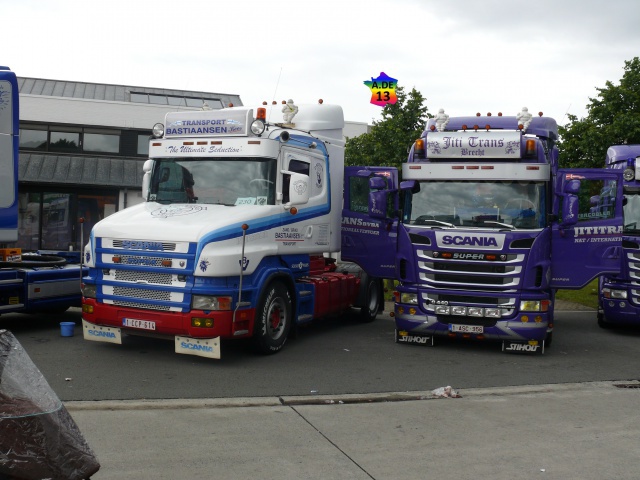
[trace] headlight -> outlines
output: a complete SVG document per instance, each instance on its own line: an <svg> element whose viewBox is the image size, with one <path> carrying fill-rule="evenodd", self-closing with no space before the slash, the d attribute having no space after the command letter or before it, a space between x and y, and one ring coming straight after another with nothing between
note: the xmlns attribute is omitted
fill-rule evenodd
<svg viewBox="0 0 640 480"><path fill-rule="evenodd" d="M520 303L520 311L529 312L547 312L551 304L550 300L540 300L536 301L532 300L522 300Z"/></svg>
<svg viewBox="0 0 640 480"><path fill-rule="evenodd" d="M603 288L602 292L604 297L604 298L613 299L627 299L627 292L626 290L622 290L607 288Z"/></svg>
<svg viewBox="0 0 640 480"><path fill-rule="evenodd" d="M226 311L231 310L231 304L232 300L230 296L214 296L194 295L192 299L192 308L198 310L213 311Z"/></svg>
<svg viewBox="0 0 640 480"><path fill-rule="evenodd" d="M83 297L88 298L96 298L96 291L97 293L96 285L92 284L88 284L82 283L81 286L81 292Z"/></svg>
<svg viewBox="0 0 640 480"><path fill-rule="evenodd" d="M164 125L161 123L157 123L153 126L152 131L152 136L155 138L162 138L164 134Z"/></svg>
<svg viewBox="0 0 640 480"><path fill-rule="evenodd" d="M262 134L264 132L265 128L265 124L262 120L258 119L257 119L252 122L251 127L251 131L254 135L258 136Z"/></svg>
<svg viewBox="0 0 640 480"><path fill-rule="evenodd" d="M417 305L418 303L418 298L417 294L413 293L401 293L400 296L400 302L398 303Z"/></svg>

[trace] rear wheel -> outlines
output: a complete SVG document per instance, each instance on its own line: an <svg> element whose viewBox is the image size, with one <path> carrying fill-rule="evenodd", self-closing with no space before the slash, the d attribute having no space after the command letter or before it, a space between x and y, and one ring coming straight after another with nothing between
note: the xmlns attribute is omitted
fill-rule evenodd
<svg viewBox="0 0 640 480"><path fill-rule="evenodd" d="M377 315L382 296L382 291L380 283L377 279L368 278L366 281L365 290L365 301L364 305L360 310L360 320L367 323L374 321Z"/></svg>
<svg viewBox="0 0 640 480"><path fill-rule="evenodd" d="M291 327L292 311L292 303L290 294L287 288L280 282L274 282L269 285L262 298L258 306L256 313L256 319L254 333L254 341L258 351L264 354L271 354L276 353L282 349L285 343Z"/></svg>

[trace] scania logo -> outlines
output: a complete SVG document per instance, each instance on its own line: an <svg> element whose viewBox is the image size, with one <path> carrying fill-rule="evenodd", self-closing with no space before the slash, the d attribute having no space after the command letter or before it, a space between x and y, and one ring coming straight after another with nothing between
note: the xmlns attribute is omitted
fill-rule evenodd
<svg viewBox="0 0 640 480"><path fill-rule="evenodd" d="M143 250L151 250L162 251L163 247L161 242L142 241L130 240L122 240L122 248L128 249Z"/></svg>
<svg viewBox="0 0 640 480"><path fill-rule="evenodd" d="M449 232L437 231L436 233L436 240L438 245L453 248L473 249L478 247L490 250L499 250L503 248L505 236L504 234L481 234L463 233L457 234Z"/></svg>
<svg viewBox="0 0 640 480"><path fill-rule="evenodd" d="M192 344L185 342L181 342L181 348L188 350L207 352L209 353L213 352L213 348L209 346L205 345L196 344Z"/></svg>
<svg viewBox="0 0 640 480"><path fill-rule="evenodd" d="M442 242L445 245L454 245L477 246L481 246L485 247L492 246L497 247L497 243L495 238L491 237L483 237L461 236L447 235L443 237Z"/></svg>
<svg viewBox="0 0 640 480"><path fill-rule="evenodd" d="M115 339L116 337L114 333L106 331L103 331L90 329L89 331L88 329L88 334L93 336L100 337L112 338Z"/></svg>

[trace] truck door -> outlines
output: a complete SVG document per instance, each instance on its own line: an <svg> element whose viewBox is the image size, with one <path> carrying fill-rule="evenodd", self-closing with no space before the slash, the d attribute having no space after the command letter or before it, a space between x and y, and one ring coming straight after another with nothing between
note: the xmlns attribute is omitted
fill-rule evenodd
<svg viewBox="0 0 640 480"><path fill-rule="evenodd" d="M619 271L622 253L623 208L622 177L620 171L593 169L576 169L566 170L560 169L556 178L554 212L559 218L552 225L551 287L573 289L581 288L594 278L604 273L615 273Z"/></svg>
<svg viewBox="0 0 640 480"><path fill-rule="evenodd" d="M398 220L398 169L387 167L345 167L344 200L342 215L341 259L359 264L370 276L382 278L394 278ZM374 209L376 213L371 213L371 204L378 208L382 203L384 207Z"/></svg>

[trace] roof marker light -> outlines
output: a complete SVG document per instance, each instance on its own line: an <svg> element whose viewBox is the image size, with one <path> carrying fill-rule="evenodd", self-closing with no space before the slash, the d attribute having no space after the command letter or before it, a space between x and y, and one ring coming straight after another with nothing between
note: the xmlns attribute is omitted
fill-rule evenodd
<svg viewBox="0 0 640 480"><path fill-rule="evenodd" d="M323 99L319 99L318 102L319 104L323 104Z"/></svg>
<svg viewBox="0 0 640 480"><path fill-rule="evenodd" d="M502 116L502 112L498 112L498 116Z"/></svg>
<svg viewBox="0 0 640 480"><path fill-rule="evenodd" d="M467 130L467 126L468 125L464 124L462 126L463 131L466 131Z"/></svg>
<svg viewBox="0 0 640 480"><path fill-rule="evenodd" d="M482 116L481 115L480 112L477 112L476 115L478 117Z"/></svg>
<svg viewBox="0 0 640 480"><path fill-rule="evenodd" d="M485 124L485 128L488 132L489 131L491 127L490 126L488 123L486 126Z"/></svg>
<svg viewBox="0 0 640 480"><path fill-rule="evenodd" d="M430 127L431 132L432 131L435 131L436 130L436 126L432 124Z"/></svg>
<svg viewBox="0 0 640 480"><path fill-rule="evenodd" d="M526 141L525 148L525 154L531 156L535 155L536 151L536 149L535 140L531 139L527 139Z"/></svg>
<svg viewBox="0 0 640 480"><path fill-rule="evenodd" d="M543 116L543 112L541 110L539 113L538 111L538 114L541 118Z"/></svg>
<svg viewBox="0 0 640 480"><path fill-rule="evenodd" d="M488 117L492 116L491 112L488 112L487 115Z"/></svg>

